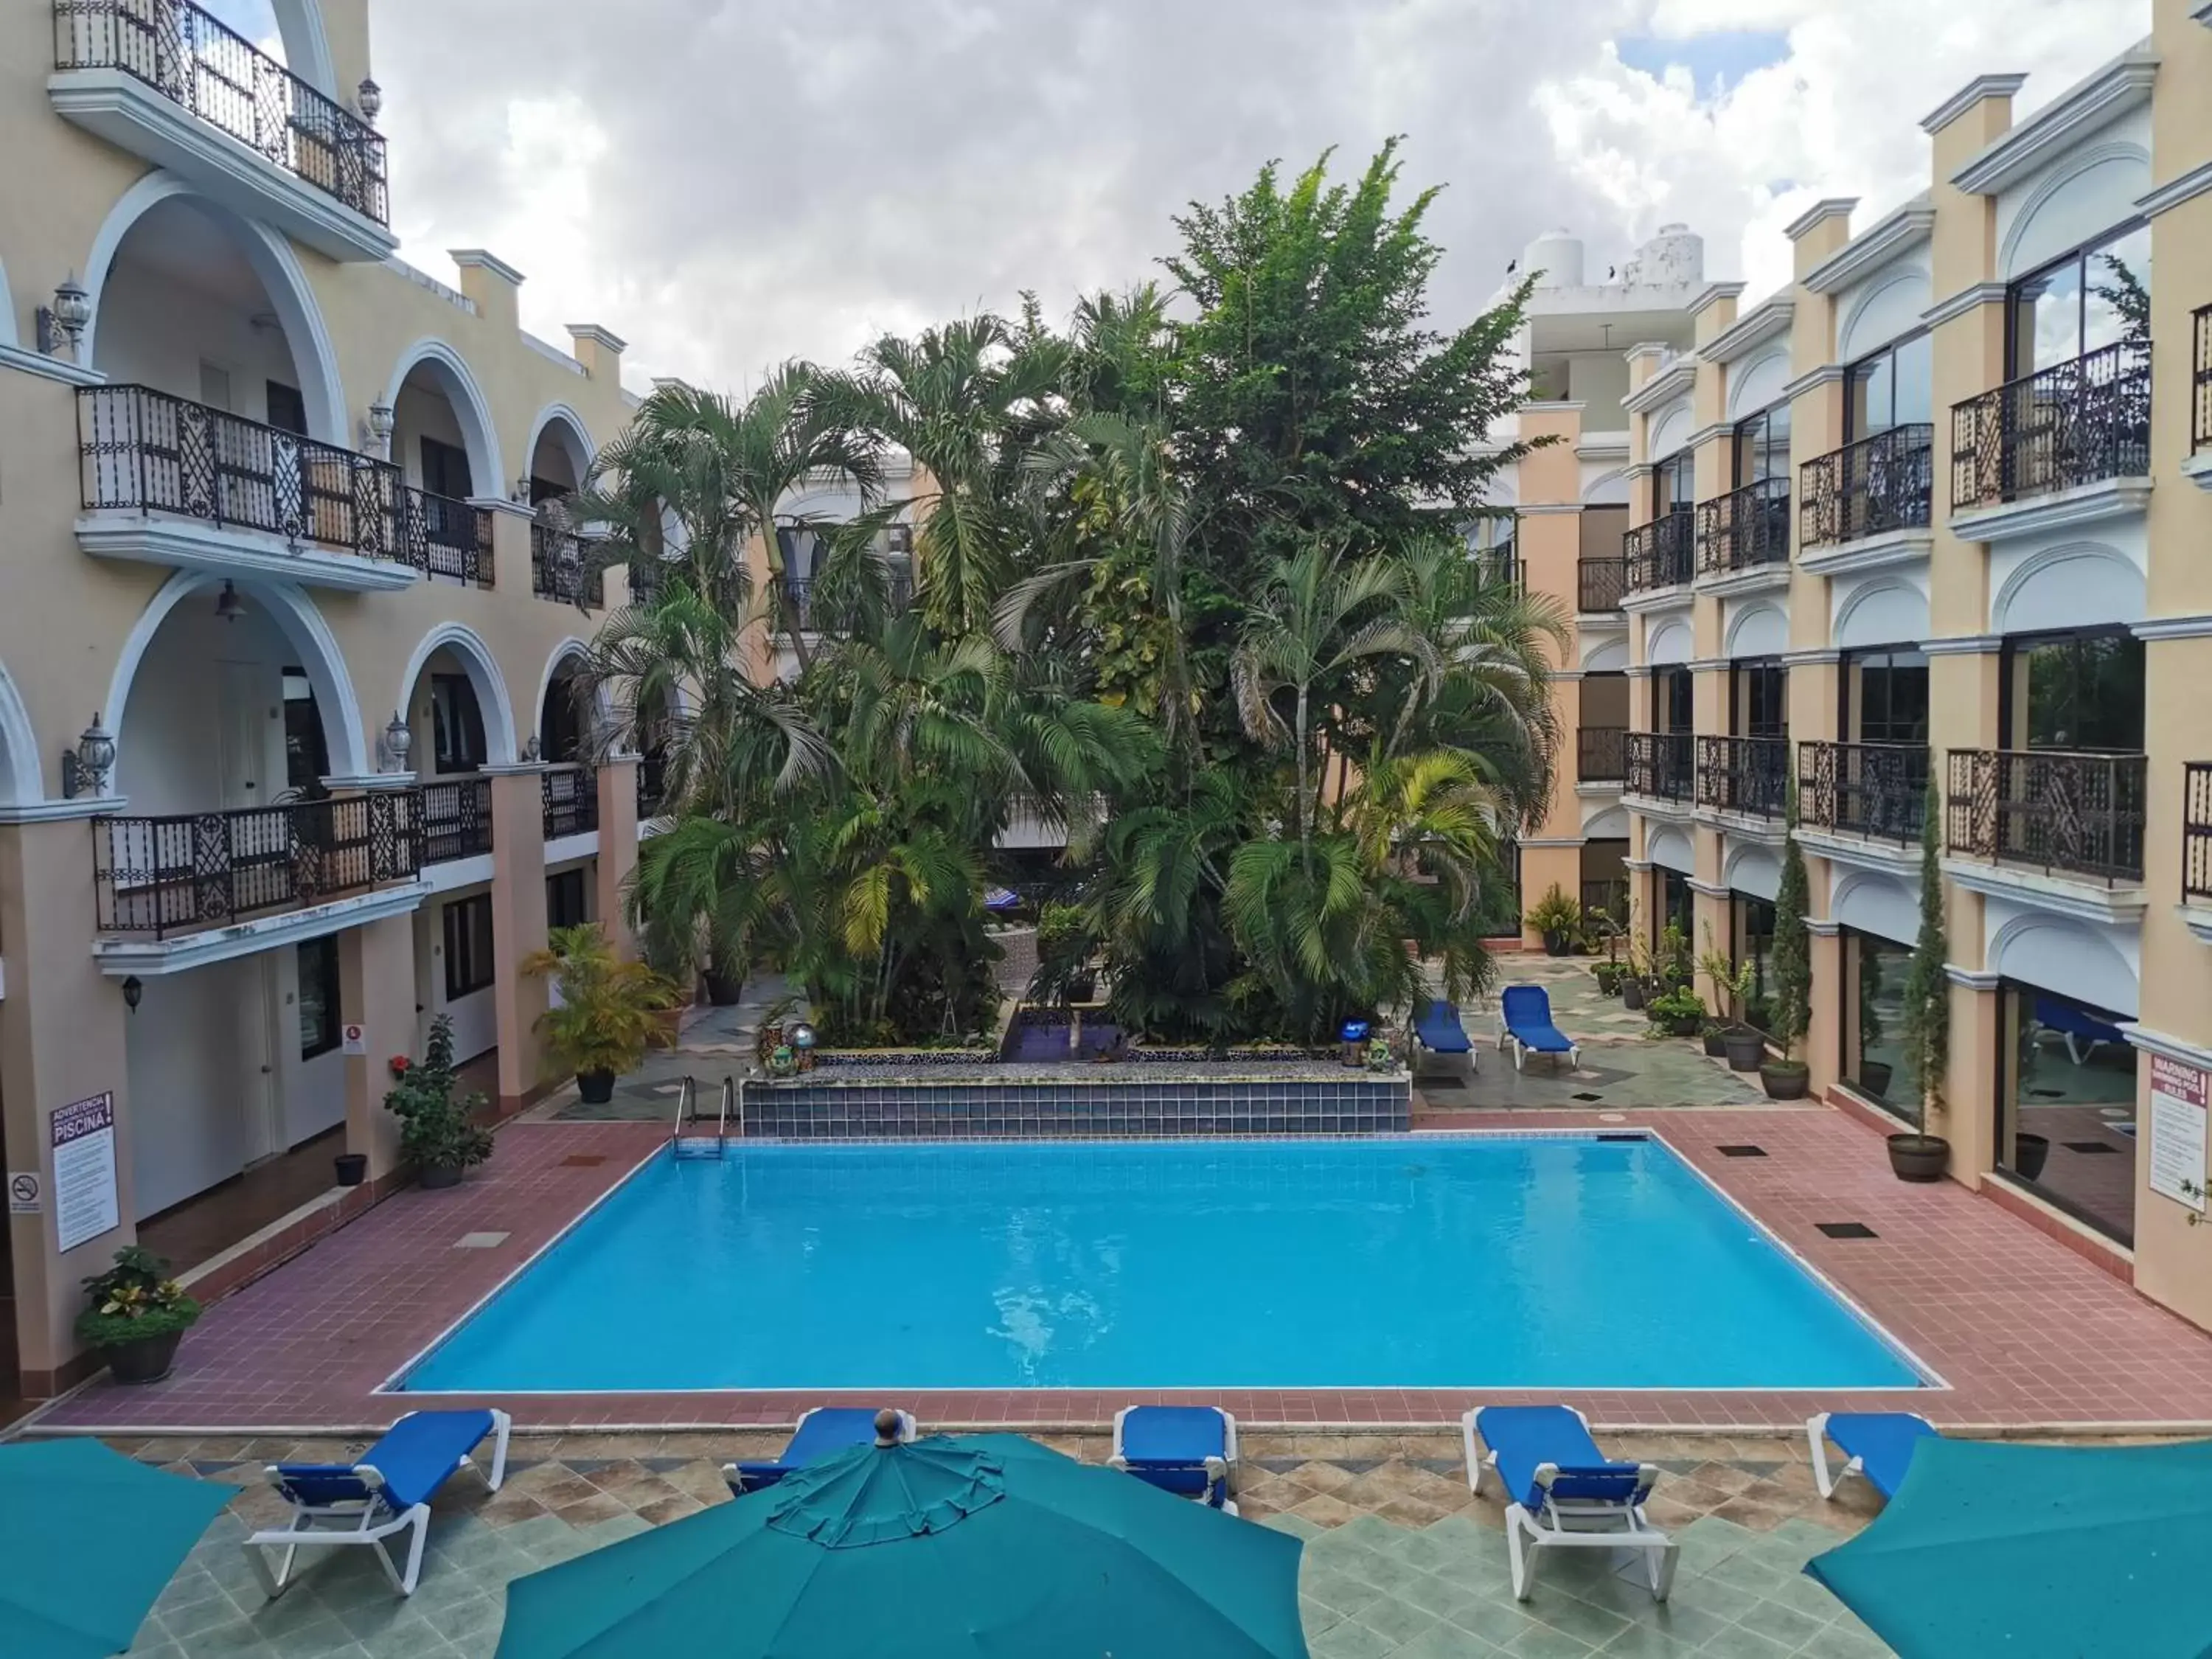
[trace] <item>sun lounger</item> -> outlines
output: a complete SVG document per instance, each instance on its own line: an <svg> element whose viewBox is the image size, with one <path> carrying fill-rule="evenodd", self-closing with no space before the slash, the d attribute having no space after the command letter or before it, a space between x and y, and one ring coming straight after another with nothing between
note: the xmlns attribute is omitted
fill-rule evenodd
<svg viewBox="0 0 2212 1659"><path fill-rule="evenodd" d="M815 1407L802 1414L782 1454L776 1459L739 1462L725 1465L721 1473L733 1494L740 1496L775 1484L793 1470L827 1455L856 1446L875 1443L877 1409L857 1407ZM918 1431L913 1415L900 1410L898 1438L902 1442L913 1442Z"/></svg>
<svg viewBox="0 0 2212 1659"><path fill-rule="evenodd" d="M1197 1499L1234 1516L1238 1511L1230 1495L1232 1474L1237 1458L1237 1427L1232 1415L1214 1407L1123 1407L1115 1416L1111 1464L1157 1486Z"/></svg>
<svg viewBox="0 0 2212 1659"><path fill-rule="evenodd" d="M2125 1035L2114 1024L2051 998L2040 996L2035 999L2033 1015L2036 1024L2060 1033L2072 1063L2078 1068L2102 1045L2126 1043Z"/></svg>
<svg viewBox="0 0 2212 1659"><path fill-rule="evenodd" d="M411 1595L418 1580L430 1514L429 1499L462 1467L476 1467L472 1453L488 1435L496 1437L488 1483L495 1492L503 1481L512 1419L504 1411L418 1411L401 1418L352 1464L277 1464L266 1467L265 1476L294 1510L287 1526L257 1531L245 1540L247 1556L269 1596L276 1597L290 1583L299 1548L342 1545L369 1545L398 1593ZM383 1540L401 1531L411 1532L404 1570L396 1565ZM266 1553L283 1551L273 1573Z"/></svg>
<svg viewBox="0 0 2212 1659"><path fill-rule="evenodd" d="M1474 1046L1463 1027L1459 1011L1452 1003L1440 999L1427 1001L1422 1006L1413 1024L1413 1035L1419 1046L1437 1054L1464 1054L1471 1072L1480 1069Z"/></svg>
<svg viewBox="0 0 2212 1659"><path fill-rule="evenodd" d="M1486 1407L1463 1415L1462 1430L1470 1487L1480 1493L1481 1468L1486 1464L1498 1472L1508 1503L1506 1526L1512 1582L1516 1598L1527 1600L1532 1587L1535 1550L1547 1547L1616 1548L1642 1552L1647 1584L1656 1601L1668 1598L1680 1547L1646 1519L1642 1508L1660 1473L1654 1465L1612 1462L1602 1456L1580 1412L1559 1406ZM1489 1452L1478 1455L1477 1435Z"/></svg>
<svg viewBox="0 0 2212 1659"><path fill-rule="evenodd" d="M1862 1475L1886 1498L1893 1497L1904 1479L1917 1443L1939 1433L1925 1419L1909 1412L1819 1413L1808 1420L1807 1428L1811 1462L1818 1488L1823 1498L1832 1498L1844 1477L1855 1474ZM1831 1442L1846 1455L1846 1463L1832 1473L1826 1446Z"/></svg>
<svg viewBox="0 0 2212 1659"><path fill-rule="evenodd" d="M1498 1043L1501 1051L1510 1040L1514 1045L1516 1070L1522 1069L1528 1053L1566 1055L1570 1067L1579 1066L1579 1046L1563 1034L1554 1024L1547 991L1542 986L1530 984L1506 987L1501 994Z"/></svg>

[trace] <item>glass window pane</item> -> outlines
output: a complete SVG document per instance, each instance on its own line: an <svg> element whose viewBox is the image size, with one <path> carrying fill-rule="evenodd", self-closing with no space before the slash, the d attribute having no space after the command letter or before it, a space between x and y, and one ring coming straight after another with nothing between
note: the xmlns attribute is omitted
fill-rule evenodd
<svg viewBox="0 0 2212 1659"><path fill-rule="evenodd" d="M1846 1079L1856 1091L1881 1103L1917 1127L1922 1126L1922 1091L1903 1043L1904 993L1909 974L1911 951L1902 944L1849 931L1845 933L1848 981L1845 1057Z"/></svg>
<svg viewBox="0 0 2212 1659"><path fill-rule="evenodd" d="M297 1001L301 1059L312 1059L338 1046L340 1024L337 945L335 936L301 943L297 949Z"/></svg>
<svg viewBox="0 0 2212 1659"><path fill-rule="evenodd" d="M2087 255L2082 349L2086 354L2120 342L2147 347L2149 342L2150 247L2148 227L2139 227Z"/></svg>
<svg viewBox="0 0 2212 1659"><path fill-rule="evenodd" d="M2017 378L2081 356L2081 264L2073 258L2059 267L2023 282L2014 290L2013 306L2014 376Z"/></svg>
<svg viewBox="0 0 2212 1659"><path fill-rule="evenodd" d="M2005 1086L1999 1090L1996 1166L2123 1243L2132 1243L2136 1151L2136 1055L2111 1013L2033 987L2006 985L2001 999L2001 1025L2007 1048Z"/></svg>
<svg viewBox="0 0 2212 1659"><path fill-rule="evenodd" d="M1849 442L1887 430L1893 423L1893 376L1891 358L1887 353L1854 366L1850 371L1847 392L1846 436Z"/></svg>
<svg viewBox="0 0 2212 1659"><path fill-rule="evenodd" d="M1900 343L1894 350L1892 402L1893 422L1899 425L1930 423L1933 418L1932 338L1924 333Z"/></svg>

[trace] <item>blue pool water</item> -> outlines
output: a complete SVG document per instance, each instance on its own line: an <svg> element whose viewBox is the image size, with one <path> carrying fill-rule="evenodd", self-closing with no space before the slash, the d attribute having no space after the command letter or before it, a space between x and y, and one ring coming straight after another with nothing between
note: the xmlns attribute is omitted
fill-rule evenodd
<svg viewBox="0 0 2212 1659"><path fill-rule="evenodd" d="M1658 1142L1462 1138L1377 1140L732 1146L726 1161L656 1158L416 1366L403 1385L415 1390L1239 1387L1846 1388L1913 1385L1920 1380L1895 1352Z"/></svg>

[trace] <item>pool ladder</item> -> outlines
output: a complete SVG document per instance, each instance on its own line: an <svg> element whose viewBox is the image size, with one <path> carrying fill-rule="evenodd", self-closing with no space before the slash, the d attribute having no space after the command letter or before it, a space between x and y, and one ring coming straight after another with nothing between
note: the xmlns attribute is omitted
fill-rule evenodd
<svg viewBox="0 0 2212 1659"><path fill-rule="evenodd" d="M742 1089L735 1078L726 1076L722 1082L717 1117L712 1136L703 1133L697 1105L696 1079L688 1075L683 1080L672 1139L672 1155L678 1158L723 1158L733 1113L740 1139L743 1134ZM685 1130L687 1120L695 1126L694 1133L687 1136Z"/></svg>

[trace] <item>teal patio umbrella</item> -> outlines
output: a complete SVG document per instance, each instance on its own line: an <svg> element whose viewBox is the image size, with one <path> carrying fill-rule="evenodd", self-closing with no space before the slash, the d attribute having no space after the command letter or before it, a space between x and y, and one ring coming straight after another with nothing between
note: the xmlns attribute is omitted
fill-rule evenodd
<svg viewBox="0 0 2212 1659"><path fill-rule="evenodd" d="M512 1583L498 1659L864 1659L1006 1656L1007 1659L1305 1659L1296 1590L1301 1540L1161 1491L1127 1474L1078 1462L1015 1436L990 1435L860 1447L797 1470L775 1486Z"/></svg>
<svg viewBox="0 0 2212 1659"><path fill-rule="evenodd" d="M234 1494L231 1487L171 1474L121 1455L93 1438L74 1438L0 1445L0 1650L13 1659L101 1659L130 1648L146 1613L211 1521Z"/></svg>
<svg viewBox="0 0 2212 1659"><path fill-rule="evenodd" d="M1982 1655L2030 1659L2199 1659L2212 1652L2212 1442L2137 1447L2042 1446L1929 1437L1917 1444L1903 1482L1884 1511L1852 1540L1812 1559L1805 1567L1905 1659L1945 1659Z"/></svg>

